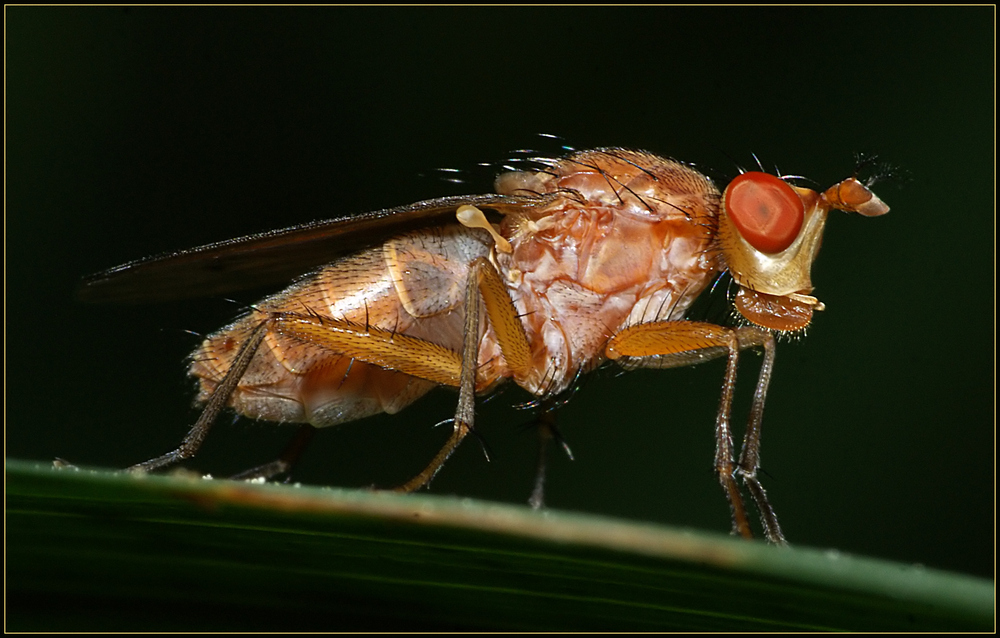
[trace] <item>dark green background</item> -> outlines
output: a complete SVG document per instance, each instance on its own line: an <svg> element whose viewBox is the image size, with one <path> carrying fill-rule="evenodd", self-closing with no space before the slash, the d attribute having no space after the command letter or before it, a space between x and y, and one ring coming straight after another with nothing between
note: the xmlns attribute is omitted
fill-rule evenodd
<svg viewBox="0 0 1000 638"><path fill-rule="evenodd" d="M97 307L74 303L71 292L81 276L138 257L320 218L491 188L488 174L459 187L436 180L434 167L467 168L540 143L535 133L557 133L577 148L605 145L639 147L697 164L722 181L755 161L829 185L852 172L855 151L876 151L909 178L875 188L893 212L877 220L834 214L812 279L826 306L804 340L781 344L763 429L766 485L791 542L991 576L994 568L994 115L993 8L650 9L7 8L6 455L120 468L173 449L195 417L183 359L199 340L183 331L210 332L237 314L238 307L219 298L147 307ZM719 361L698 369L594 375L560 417L577 460L554 457L548 494L550 506L726 532L729 509L711 471L714 417L723 365ZM441 391L396 417L367 420L320 433L298 476L302 481L349 486L390 485L406 480L427 462L447 433L431 428L453 411L454 395ZM510 408L525 397L511 390L480 406L480 431L494 454L487 465L475 440L467 441L432 485L433 492L523 502L530 491L536 449L526 413ZM270 458L290 432L265 424L223 422L190 466L222 476ZM744 416L757 358L747 357L737 412Z"/></svg>

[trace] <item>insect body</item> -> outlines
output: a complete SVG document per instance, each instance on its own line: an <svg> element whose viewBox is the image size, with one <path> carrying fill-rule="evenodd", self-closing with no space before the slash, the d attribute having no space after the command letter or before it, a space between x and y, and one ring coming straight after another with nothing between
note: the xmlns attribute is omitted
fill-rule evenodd
<svg viewBox="0 0 1000 638"><path fill-rule="evenodd" d="M612 360L627 368L685 366L724 356L728 361L716 425L716 470L732 508L734 531L749 538L751 531L737 480L742 480L759 510L768 540L784 542L777 519L757 478L762 409L774 359L774 333L802 330L822 305L813 296L809 273L830 208L878 216L889 210L865 185L850 177L821 194L763 173L743 173L721 195L710 180L688 166L640 151L599 149L544 162L542 170L505 172L496 179L498 194L440 199L357 218L322 222L129 264L92 277L81 290L84 297L139 300L174 296L178 288L156 283L185 274L195 290L216 293L236 287L248 273L269 268L287 251L316 257L365 232L391 224L397 233L338 259L256 305L248 315L208 337L193 355L190 372L198 381L204 412L178 450L135 466L139 470L156 469L193 455L219 411L227 406L256 419L307 424L302 435L277 462L254 471L266 476L288 469L313 428L334 425L382 412L396 413L439 384L459 389L453 434L424 471L400 488L408 491L426 485L473 426L475 398L508 379L545 401L569 389L578 376ZM739 350L762 347L765 354L742 451L737 460L732 449L729 416ZM733 303L745 322L736 328L683 319L689 306L717 274L726 270L739 286ZM490 224L482 209L499 212L499 224Z"/></svg>

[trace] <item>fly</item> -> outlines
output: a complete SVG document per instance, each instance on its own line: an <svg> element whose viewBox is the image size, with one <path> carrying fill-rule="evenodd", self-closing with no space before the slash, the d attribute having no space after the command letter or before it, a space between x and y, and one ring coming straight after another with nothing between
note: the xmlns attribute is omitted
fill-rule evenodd
<svg viewBox="0 0 1000 638"><path fill-rule="evenodd" d="M403 409L438 385L459 390L451 436L423 471L397 489L411 492L428 484L474 425L474 400L510 380L537 397L543 407L553 407L579 376L611 361L627 369L684 367L724 356L727 362L715 427L715 470L731 508L734 533L750 539L751 527L738 482L743 482L759 513L767 540L785 542L777 517L759 480L761 420L775 355L775 336L802 332L823 304L814 297L810 273L830 209L876 217L889 208L854 176L819 193L765 172L742 172L720 193L711 180L687 165L642 151L605 147L540 161L538 170L504 172L496 178L496 194L440 198L388 210L312 223L132 262L85 279L78 294L86 301L150 302L223 292L284 281L326 263L284 290L259 302L247 315L207 337L192 355L189 374L197 380L201 415L177 449L129 468L134 471L153 471L194 456L220 411L228 407L249 418L303 425L279 459L238 476L267 478L290 470L316 429ZM741 452L735 455L729 418L739 352L760 347L764 354ZM735 283L736 327L685 319L688 308L716 276L726 271ZM532 504L540 505L545 463L540 462ZM555 431L550 414L541 419L544 440Z"/></svg>

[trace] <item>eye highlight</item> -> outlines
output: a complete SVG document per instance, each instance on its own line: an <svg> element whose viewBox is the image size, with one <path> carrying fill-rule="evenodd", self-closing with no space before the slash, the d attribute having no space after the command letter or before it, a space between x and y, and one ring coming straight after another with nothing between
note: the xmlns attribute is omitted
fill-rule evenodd
<svg viewBox="0 0 1000 638"><path fill-rule="evenodd" d="M799 234L804 219L804 207L802 201L789 185L776 176L761 172L747 172L735 178L726 189L724 196L725 211L742 237L758 251L771 254L780 252L788 248Z"/></svg>

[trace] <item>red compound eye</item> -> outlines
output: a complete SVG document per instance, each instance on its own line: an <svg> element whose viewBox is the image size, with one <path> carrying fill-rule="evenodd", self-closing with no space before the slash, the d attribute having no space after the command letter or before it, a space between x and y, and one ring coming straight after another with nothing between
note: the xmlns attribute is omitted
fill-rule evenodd
<svg viewBox="0 0 1000 638"><path fill-rule="evenodd" d="M726 189L724 203L727 213L743 238L757 250L766 253L778 253L789 247L799 234L804 219L804 209L802 201L790 186L776 176L760 172L747 172L735 178Z"/></svg>

